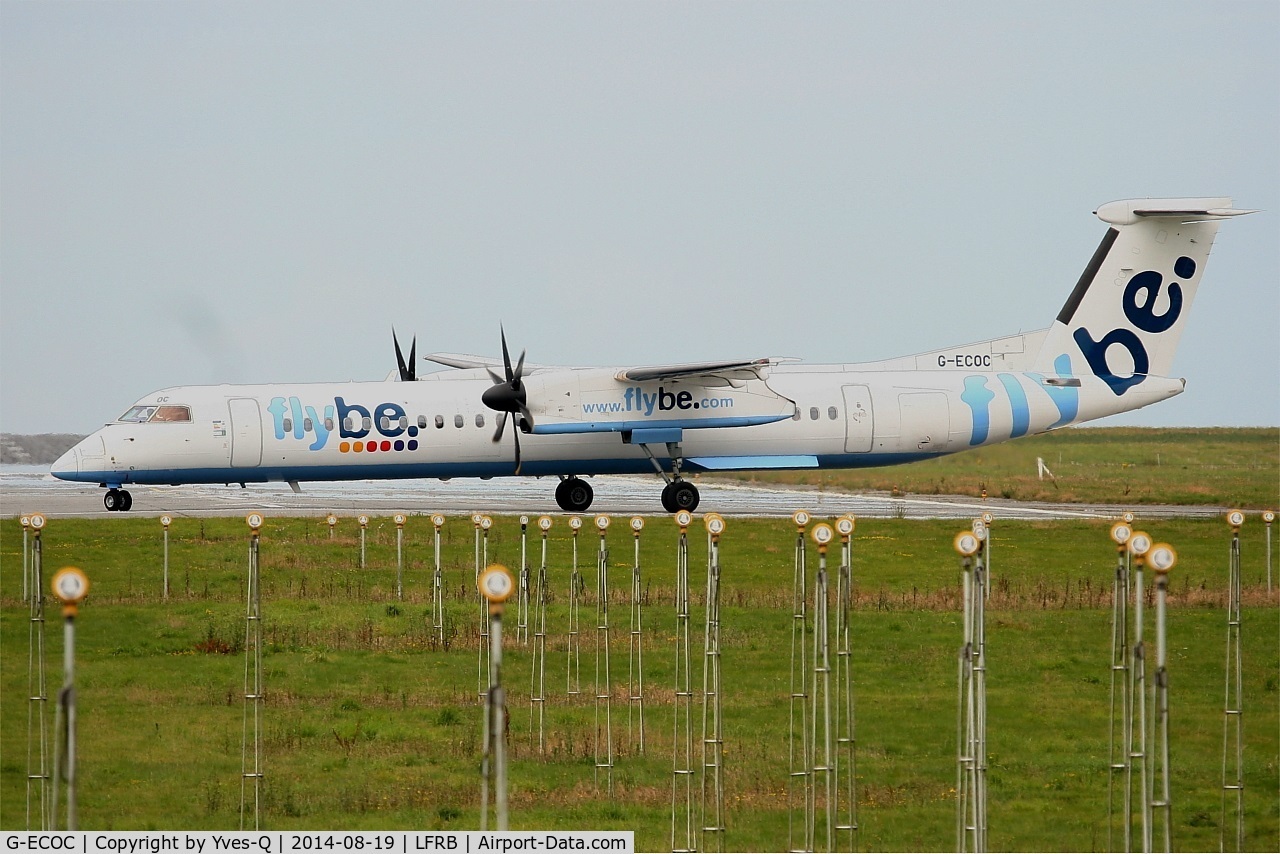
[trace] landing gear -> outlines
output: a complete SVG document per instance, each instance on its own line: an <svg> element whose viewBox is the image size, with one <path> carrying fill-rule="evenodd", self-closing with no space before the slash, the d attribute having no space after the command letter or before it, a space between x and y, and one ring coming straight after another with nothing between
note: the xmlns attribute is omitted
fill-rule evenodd
<svg viewBox="0 0 1280 854"><path fill-rule="evenodd" d="M106 511L127 511L131 509L133 503L131 495L127 490L121 490L113 488L108 490L104 497L103 503Z"/></svg>
<svg viewBox="0 0 1280 854"><path fill-rule="evenodd" d="M577 477L570 477L561 481L557 487L555 493L557 503L561 509L567 512L585 512L590 506L594 497L593 490L587 482Z"/></svg>
<svg viewBox="0 0 1280 854"><path fill-rule="evenodd" d="M699 491L695 485L687 481L681 480L673 480L664 487L661 494L662 507L669 513L675 513L682 510L691 512L695 510L699 503L700 499Z"/></svg>
<svg viewBox="0 0 1280 854"><path fill-rule="evenodd" d="M683 461L682 449L679 441L666 441L666 449L671 461L672 473L668 475L647 443L637 442L650 461L658 475L666 482L661 494L661 504L668 513L676 513L682 510L692 512L699 505L700 495L696 486L684 480L681 476L681 468Z"/></svg>

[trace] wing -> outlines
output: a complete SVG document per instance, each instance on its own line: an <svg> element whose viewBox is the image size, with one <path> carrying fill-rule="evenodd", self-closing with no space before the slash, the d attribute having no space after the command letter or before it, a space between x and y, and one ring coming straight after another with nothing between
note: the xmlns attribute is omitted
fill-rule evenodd
<svg viewBox="0 0 1280 854"><path fill-rule="evenodd" d="M444 353L432 353L422 356L424 360L429 361L449 367L460 369L474 369L485 368L501 370L505 364L501 358L492 358L466 354ZM524 367L527 372L557 367L543 364L538 364L526 362Z"/></svg>
<svg viewBox="0 0 1280 854"><path fill-rule="evenodd" d="M714 377L730 379L740 379L761 378L761 371L769 367L776 360L764 359L753 360L689 363L625 368L617 373L616 378L621 381L643 382L647 381L702 377Z"/></svg>
<svg viewBox="0 0 1280 854"><path fill-rule="evenodd" d="M486 368L502 368L502 360L464 354L442 353L424 354L423 359L429 361L449 367L461 369Z"/></svg>

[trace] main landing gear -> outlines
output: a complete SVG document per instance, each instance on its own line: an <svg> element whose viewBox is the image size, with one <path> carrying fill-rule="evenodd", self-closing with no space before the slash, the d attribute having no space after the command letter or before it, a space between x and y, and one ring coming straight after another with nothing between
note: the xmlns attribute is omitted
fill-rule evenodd
<svg viewBox="0 0 1280 854"><path fill-rule="evenodd" d="M661 500L663 508L670 513L675 513L683 510L691 512L695 510L699 503L700 499L699 491L695 485L687 481L677 479L666 484L661 493Z"/></svg>
<svg viewBox="0 0 1280 854"><path fill-rule="evenodd" d="M661 494L661 502L664 509L671 514L684 510L691 512L695 510L700 500L699 492L696 486L682 478L680 471L683 460L681 447L678 441L665 442L668 454L671 460L672 473L668 476L647 443L638 443L658 473L666 482Z"/></svg>
<svg viewBox="0 0 1280 854"><path fill-rule="evenodd" d="M105 493L103 502L106 511L127 511L131 509L133 502L131 495L127 490L123 490L112 488Z"/></svg>
<svg viewBox="0 0 1280 854"><path fill-rule="evenodd" d="M556 488L555 495L557 503L563 511L575 513L584 512L590 507L594 497L593 489L587 482L577 477L569 477L562 480Z"/></svg>

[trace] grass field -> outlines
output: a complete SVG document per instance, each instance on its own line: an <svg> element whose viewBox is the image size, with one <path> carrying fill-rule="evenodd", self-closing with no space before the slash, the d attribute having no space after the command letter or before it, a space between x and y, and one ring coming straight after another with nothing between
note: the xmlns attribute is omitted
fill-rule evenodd
<svg viewBox="0 0 1280 854"><path fill-rule="evenodd" d="M1280 428L1080 428L1061 430L923 462L885 468L741 474L740 478L765 482L799 483L842 490L898 490L904 493L980 495L984 488L990 496L1024 500L1129 504L1195 504L1245 507L1254 509L1275 508L1280 502ZM1037 457L1043 459L1054 478L1038 479Z"/></svg>
<svg viewBox="0 0 1280 854"><path fill-rule="evenodd" d="M430 633L430 522L414 516L406 530L406 597L395 599L395 532L388 519L376 519L369 533L368 570L358 570L358 535L348 519L331 542L322 519L269 519L261 537L265 653L265 827L302 829L478 828L480 731L472 529L465 519L448 520L444 549L451 629L445 649ZM238 519L177 520L171 533L171 601L160 601L161 533L155 519L55 520L44 535L45 575L68 563L85 568L94 588L77 624L81 828L235 829L239 822L247 527ZM996 521L988 623L991 848L1021 850L1103 850L1106 845L1110 599L1114 557L1104 522L1018 523ZM956 523L866 519L855 534L855 677L857 682L860 843L863 850L952 850L954 839L956 649L960 639L957 559L950 546ZM617 528L611 533L613 714L617 759L611 800L594 781L593 701L566 697L566 607L570 546L562 518L551 534L546 754L530 747L529 648L509 642L504 660L510 721L512 828L635 829L638 850L670 850L673 723L674 525L653 517L644 534L646 755L627 725L628 586L632 537ZM722 618L728 849L781 851L787 847L786 785L793 528L780 520L731 520L723 544ZM1223 521L1150 521L1148 530L1178 547L1182 562L1173 572L1170 625L1174 841L1180 850L1216 849L1219 840L1227 527ZM1266 594L1262 525L1253 514L1243 530L1247 842L1250 850L1275 850L1280 839L1280 660L1277 596ZM14 519L0 522L0 706L0 828L24 828L28 619L21 598L21 535ZM580 544L588 597L582 622L582 678L589 693L594 663L595 535ZM691 538L695 660L700 648L706 542L700 530ZM490 558L517 565L519 526L502 518L491 535ZM61 623L50 606L47 636L50 686L61 684Z"/></svg>

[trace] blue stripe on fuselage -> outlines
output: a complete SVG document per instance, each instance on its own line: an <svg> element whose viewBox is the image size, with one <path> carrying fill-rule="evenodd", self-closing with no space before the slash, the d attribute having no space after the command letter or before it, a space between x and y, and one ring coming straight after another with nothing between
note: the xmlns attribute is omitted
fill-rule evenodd
<svg viewBox="0 0 1280 854"><path fill-rule="evenodd" d="M450 478L488 478L514 475L514 460L499 460L490 462L446 463L373 463L335 465L240 468L223 467L121 471L83 471L76 474L65 472L58 475L61 479L74 482L150 485L206 484ZM616 474L648 474L654 471L647 457L633 458L608 458L574 461L546 461L524 460L520 476L538 476ZM858 468L899 464L942 456L936 453L861 453L816 456L820 468ZM702 471L707 470L686 459L684 471ZM669 458L658 456L659 463L669 464ZM795 468L812 468L806 464Z"/></svg>

